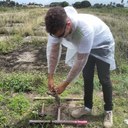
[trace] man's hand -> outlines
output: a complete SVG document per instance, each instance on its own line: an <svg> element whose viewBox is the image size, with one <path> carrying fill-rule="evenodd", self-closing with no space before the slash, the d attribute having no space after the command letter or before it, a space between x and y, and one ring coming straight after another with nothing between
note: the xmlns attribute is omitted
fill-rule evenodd
<svg viewBox="0 0 128 128"><path fill-rule="evenodd" d="M49 73L48 78L48 88L50 92L53 92L54 90L54 84L53 75L50 75Z"/></svg>
<svg viewBox="0 0 128 128"><path fill-rule="evenodd" d="M59 94L63 93L66 87L62 85L57 86L59 87L55 87L55 90L57 94Z"/></svg>
<svg viewBox="0 0 128 128"><path fill-rule="evenodd" d="M57 94L59 94L63 93L69 83L67 82L63 82L58 86L53 89L55 90Z"/></svg>
<svg viewBox="0 0 128 128"><path fill-rule="evenodd" d="M54 90L54 81L55 80L52 79L48 80L48 87L49 91L53 92Z"/></svg>

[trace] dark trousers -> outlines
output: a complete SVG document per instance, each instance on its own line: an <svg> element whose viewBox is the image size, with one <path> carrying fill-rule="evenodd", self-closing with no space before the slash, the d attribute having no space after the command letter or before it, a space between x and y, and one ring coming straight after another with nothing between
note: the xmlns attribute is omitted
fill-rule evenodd
<svg viewBox="0 0 128 128"><path fill-rule="evenodd" d="M97 68L97 70L99 81L102 86L103 96L105 104L104 105L104 110L107 111L112 110L112 105L113 107L112 100L112 84L110 78L110 64L107 63L94 57L90 55L88 59L87 63L84 68L83 70L84 86L84 103L85 107L87 107L91 109L92 109L93 105L93 88L94 84L93 86L94 75L95 65Z"/></svg>

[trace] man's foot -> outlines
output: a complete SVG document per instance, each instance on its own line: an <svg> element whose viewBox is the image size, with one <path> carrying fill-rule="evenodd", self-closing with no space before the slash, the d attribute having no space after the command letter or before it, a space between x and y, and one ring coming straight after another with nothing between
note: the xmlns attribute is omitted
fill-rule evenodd
<svg viewBox="0 0 128 128"><path fill-rule="evenodd" d="M79 118L85 115L91 115L91 110L92 109L88 110L84 108L79 108L75 110L74 109L71 113L71 116L75 118Z"/></svg>
<svg viewBox="0 0 128 128"><path fill-rule="evenodd" d="M113 124L113 115L112 111L108 112L105 112L104 123L105 124L103 124L105 128L111 128Z"/></svg>

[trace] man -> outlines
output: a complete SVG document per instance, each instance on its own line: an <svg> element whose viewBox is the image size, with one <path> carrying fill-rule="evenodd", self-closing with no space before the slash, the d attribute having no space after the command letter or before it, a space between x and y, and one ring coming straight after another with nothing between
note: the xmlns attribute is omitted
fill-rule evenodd
<svg viewBox="0 0 128 128"><path fill-rule="evenodd" d="M79 109L74 110L71 114L74 118L78 118L82 116L91 114L91 112L93 105L93 82L95 65L97 67L97 71L99 80L102 86L105 105L104 106L105 114L104 123L104 127L112 127L113 124L112 113L113 106L112 101L112 86L110 78L110 69L115 69L114 51L114 47L115 43L111 32L108 26L101 20L95 16L88 14L78 14L76 10L72 7L64 7L66 8L59 7L55 7L49 9L45 17L46 31L49 33L48 38L47 48L48 70L48 86L50 91L55 91L59 94L61 94L80 72L83 71L84 85L84 107ZM66 79L60 83L56 88L54 85L54 78L53 78L58 61L60 56L61 50L61 46L62 44L68 48L67 52L66 61L70 66L72 66L68 74Z"/></svg>

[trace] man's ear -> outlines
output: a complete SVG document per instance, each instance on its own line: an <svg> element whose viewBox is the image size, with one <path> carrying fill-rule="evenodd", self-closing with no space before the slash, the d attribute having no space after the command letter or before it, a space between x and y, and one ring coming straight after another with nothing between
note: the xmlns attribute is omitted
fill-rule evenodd
<svg viewBox="0 0 128 128"><path fill-rule="evenodd" d="M70 19L68 17L67 19L67 26L70 27L71 27L71 23L72 24Z"/></svg>

